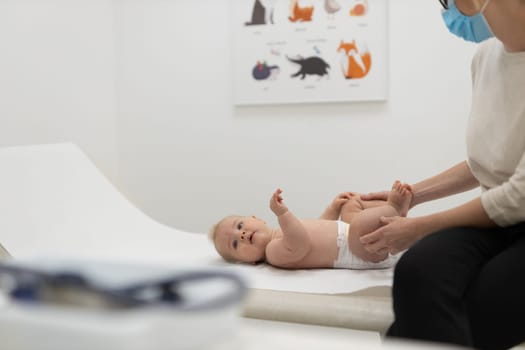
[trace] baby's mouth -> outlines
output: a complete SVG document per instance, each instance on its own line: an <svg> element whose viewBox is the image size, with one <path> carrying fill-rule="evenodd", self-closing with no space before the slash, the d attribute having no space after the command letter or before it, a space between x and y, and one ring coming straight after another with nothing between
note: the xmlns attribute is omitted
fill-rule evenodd
<svg viewBox="0 0 525 350"><path fill-rule="evenodd" d="M252 232L250 236L249 235L249 239L250 243L253 243L253 237L255 233L256 232Z"/></svg>

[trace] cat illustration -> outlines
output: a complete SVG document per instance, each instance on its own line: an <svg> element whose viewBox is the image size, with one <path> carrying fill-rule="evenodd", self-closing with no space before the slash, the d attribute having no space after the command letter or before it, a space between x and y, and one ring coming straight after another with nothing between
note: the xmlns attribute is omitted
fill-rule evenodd
<svg viewBox="0 0 525 350"><path fill-rule="evenodd" d="M344 75L346 79L357 79L362 78L367 75L371 67L371 55L367 48L357 46L355 40L348 42L341 41L340 45L337 50L342 54L341 67Z"/></svg>
<svg viewBox="0 0 525 350"><path fill-rule="evenodd" d="M280 71L279 67L275 65L271 66L267 65L267 63L265 62L260 62L258 61L254 68L252 70L252 75L255 80L275 80L277 77Z"/></svg>
<svg viewBox="0 0 525 350"><path fill-rule="evenodd" d="M307 22L312 20L313 10L314 12L314 6L302 7L299 6L299 0L291 0L290 7L290 16L287 18L292 22Z"/></svg>
<svg viewBox="0 0 525 350"><path fill-rule="evenodd" d="M245 23L246 26L255 25L274 24L273 17L275 0L255 0L252 12L252 18L250 22Z"/></svg>
<svg viewBox="0 0 525 350"><path fill-rule="evenodd" d="M368 7L368 0L354 0L355 4L351 7L350 12L350 16L363 16L367 13Z"/></svg>
<svg viewBox="0 0 525 350"><path fill-rule="evenodd" d="M319 57L315 56L304 58L300 57L296 59L293 59L287 56L287 59L292 62L300 65L300 70L296 73L290 76L293 78L300 76L302 80L308 75L318 75L322 77L329 74L328 73L327 69L330 68L329 64Z"/></svg>

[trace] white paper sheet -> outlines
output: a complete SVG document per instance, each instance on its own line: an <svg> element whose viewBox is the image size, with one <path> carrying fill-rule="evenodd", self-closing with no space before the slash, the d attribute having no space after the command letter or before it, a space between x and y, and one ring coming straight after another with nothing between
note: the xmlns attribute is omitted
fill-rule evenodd
<svg viewBox="0 0 525 350"><path fill-rule="evenodd" d="M104 259L186 266L218 266L239 271L246 279L250 288L313 293L347 293L373 286L390 286L392 279L392 269L382 270L282 270L263 264L255 266L225 263L216 253L206 234L190 233L168 227L153 220L135 207L107 180L78 147L72 144L54 144L50 145L23 146L0 149L0 242L15 257L53 256L76 257L94 257Z"/></svg>

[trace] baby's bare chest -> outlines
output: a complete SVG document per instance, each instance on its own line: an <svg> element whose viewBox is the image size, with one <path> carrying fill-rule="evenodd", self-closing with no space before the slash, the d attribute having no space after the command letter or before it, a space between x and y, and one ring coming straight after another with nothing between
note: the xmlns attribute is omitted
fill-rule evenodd
<svg viewBox="0 0 525 350"><path fill-rule="evenodd" d="M278 267L291 268L329 268L333 267L333 261L337 258L338 252L337 240L338 234L338 225L337 221L321 220L310 220L306 219L301 221L308 236L303 238L308 240L308 253L298 260L296 254L287 246L285 250L282 245L284 242L283 237L272 242L267 248L267 258L269 263ZM278 235L284 235L280 231Z"/></svg>
<svg viewBox="0 0 525 350"><path fill-rule="evenodd" d="M336 221L322 220L304 220L303 223L309 236L312 246L312 250L315 251L320 250L326 252L327 249L332 248L337 249L338 225Z"/></svg>

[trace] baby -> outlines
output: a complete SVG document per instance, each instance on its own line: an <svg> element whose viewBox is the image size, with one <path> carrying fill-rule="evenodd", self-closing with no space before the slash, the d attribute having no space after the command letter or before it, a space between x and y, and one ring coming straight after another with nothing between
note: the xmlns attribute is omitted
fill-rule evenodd
<svg viewBox="0 0 525 350"><path fill-rule="evenodd" d="M232 262L256 263L263 261L276 267L291 269L326 268L375 269L391 267L397 260L386 251L380 254L374 254L366 251L360 243L359 238L381 226L380 216L406 216L412 197L411 186L396 181L393 185L387 201L374 202L368 203L360 200L358 195L348 192L338 195L319 219L298 219L283 202L281 189L276 190L270 199L270 208L277 217L280 228L271 228L262 220L254 216L227 216L214 226L210 234L218 253L226 260Z"/></svg>

